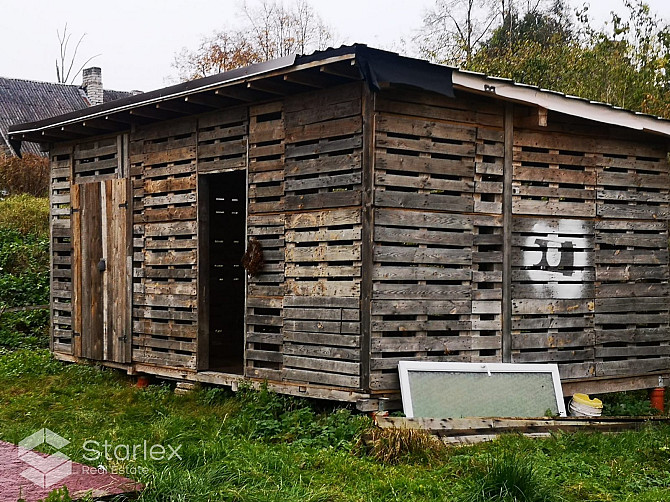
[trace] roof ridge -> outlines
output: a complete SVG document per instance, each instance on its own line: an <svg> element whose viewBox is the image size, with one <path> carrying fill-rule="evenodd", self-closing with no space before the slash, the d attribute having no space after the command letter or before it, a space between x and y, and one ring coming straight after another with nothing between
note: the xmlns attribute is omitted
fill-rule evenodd
<svg viewBox="0 0 670 502"><path fill-rule="evenodd" d="M40 84L46 84L50 85L68 87L73 87L78 88L81 86L74 84L69 84L54 82L43 81L41 80L29 79L9 77L5 77L0 75L0 79L18 81L24 82L28 82Z"/></svg>

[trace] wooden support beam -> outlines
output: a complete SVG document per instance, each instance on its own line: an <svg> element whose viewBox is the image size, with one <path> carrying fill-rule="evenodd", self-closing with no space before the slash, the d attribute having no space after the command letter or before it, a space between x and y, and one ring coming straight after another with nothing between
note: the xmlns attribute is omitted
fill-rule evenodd
<svg viewBox="0 0 670 502"><path fill-rule="evenodd" d="M224 87L215 91L215 94L219 96L227 97L244 102L251 102L263 100L274 95L246 88L236 87Z"/></svg>
<svg viewBox="0 0 670 502"><path fill-rule="evenodd" d="M326 74L333 75L344 78L348 80L360 80L361 78L360 72L355 65L355 60L350 60L348 61L340 62L320 67L320 71Z"/></svg>
<svg viewBox="0 0 670 502"><path fill-rule="evenodd" d="M158 120L163 120L175 118L184 114L181 113L176 113L171 111L163 110L159 110L155 108L145 107L134 109L129 111L130 115L134 117L141 117L153 119Z"/></svg>
<svg viewBox="0 0 670 502"><path fill-rule="evenodd" d="M361 238L362 251L361 256L361 299L360 304L361 314L361 389L366 392L370 386L371 334L372 328L371 304L373 287L374 235L374 178L375 116L374 112L376 95L368 87L362 83L362 111L363 125L362 138L363 142L362 175L362 212L361 221L362 225Z"/></svg>
<svg viewBox="0 0 670 502"><path fill-rule="evenodd" d="M267 80L260 80L256 81L247 83L247 89L255 90L278 96L284 96L288 94L288 90L282 84L274 82Z"/></svg>
<svg viewBox="0 0 670 502"><path fill-rule="evenodd" d="M319 73L315 73L312 71L303 71L284 75L284 79L285 81L311 88L320 89L332 84L332 78L329 78Z"/></svg>
<svg viewBox="0 0 670 502"><path fill-rule="evenodd" d="M548 110L542 107L538 107L531 110L529 115L525 117L520 117L516 119L517 126L522 127L534 128L541 127L547 127L548 123Z"/></svg>
<svg viewBox="0 0 670 502"><path fill-rule="evenodd" d="M103 134L107 132L107 129L104 129L90 126L85 126L82 124L69 124L71 125L62 126L60 131L70 132L78 135L82 137L94 135L99 134Z"/></svg>
<svg viewBox="0 0 670 502"><path fill-rule="evenodd" d="M40 144L41 151L45 152L49 150L49 148L44 148L44 145L47 145L52 142L62 141L62 138L47 135L42 132L31 132L33 133L21 134L20 141L25 142L34 142ZM19 140L19 138L14 134L12 137L13 140Z"/></svg>
<svg viewBox="0 0 670 502"><path fill-rule="evenodd" d="M209 107L214 109L218 109L227 107L232 105L237 104L237 101L232 99L226 98L212 94L199 94L185 97L183 101L190 103L194 103L200 105Z"/></svg>
<svg viewBox="0 0 670 502"><path fill-rule="evenodd" d="M503 273L502 296L502 362L511 362L512 356L512 252L512 200L513 163L514 123L514 108L512 103L508 102L505 105L504 126L503 205Z"/></svg>
<svg viewBox="0 0 670 502"><path fill-rule="evenodd" d="M83 126L106 131L117 131L123 128L111 121L103 119L91 119L81 123Z"/></svg>
<svg viewBox="0 0 670 502"><path fill-rule="evenodd" d="M198 247L197 260L198 324L197 349L196 356L196 366L199 371L208 370L210 366L210 351L209 320L210 316L209 279L210 270L209 253L209 197L209 178L205 176L197 176L197 234Z"/></svg>
<svg viewBox="0 0 670 502"><path fill-rule="evenodd" d="M192 102L188 102L166 101L155 105L156 109L177 113L184 115L189 115L203 113L211 110L209 107L199 105Z"/></svg>
<svg viewBox="0 0 670 502"><path fill-rule="evenodd" d="M83 134L71 132L60 128L60 130L52 129L45 131L41 131L41 141L50 141L54 138L58 141L76 139L84 136Z"/></svg>
<svg viewBox="0 0 670 502"><path fill-rule="evenodd" d="M117 113L113 115L109 115L105 116L105 120L111 123L117 123L127 125L131 124L133 121L133 117L131 117L129 113L125 112Z"/></svg>

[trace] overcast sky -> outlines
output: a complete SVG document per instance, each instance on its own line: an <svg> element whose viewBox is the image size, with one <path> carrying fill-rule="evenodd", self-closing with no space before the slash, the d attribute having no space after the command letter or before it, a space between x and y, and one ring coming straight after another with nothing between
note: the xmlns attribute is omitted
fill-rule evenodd
<svg viewBox="0 0 670 502"><path fill-rule="evenodd" d="M0 0L0 76L47 81L56 81L55 61L58 51L57 31L67 22L74 39L86 32L79 54L84 58L100 53L89 66L102 66L104 88L122 90L152 90L175 82L168 79L176 73L171 64L175 53L183 47L195 48L201 36L236 22L235 13L240 5L239 0L14 0ZM409 39L420 26L425 9L433 4L433 0L312 0L311 4L342 41L347 43L360 42L374 47L393 48L395 41L402 37ZM598 25L603 23L612 9L623 11L621 0L592 0L590 10ZM670 20L670 0L647 0L653 11L666 20ZM582 0L570 0L573 5L582 5Z"/></svg>

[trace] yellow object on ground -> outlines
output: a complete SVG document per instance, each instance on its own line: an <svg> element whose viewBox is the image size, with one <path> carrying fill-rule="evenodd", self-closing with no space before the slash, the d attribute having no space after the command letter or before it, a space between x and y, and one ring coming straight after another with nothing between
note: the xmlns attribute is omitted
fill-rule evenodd
<svg viewBox="0 0 670 502"><path fill-rule="evenodd" d="M602 409L603 405L602 401L596 398L591 399L587 394L579 393L573 394L572 400L576 403L593 407L593 408Z"/></svg>

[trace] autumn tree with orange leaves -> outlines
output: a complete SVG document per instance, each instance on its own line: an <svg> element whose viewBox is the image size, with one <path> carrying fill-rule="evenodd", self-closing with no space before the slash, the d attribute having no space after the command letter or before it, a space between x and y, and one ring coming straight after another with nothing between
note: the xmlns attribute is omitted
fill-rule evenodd
<svg viewBox="0 0 670 502"><path fill-rule="evenodd" d="M333 36L331 32L310 4L302 0L288 7L277 1L264 0L254 6L245 3L238 14L244 21L242 27L236 29L226 28L202 38L200 45L194 50L184 48L176 54L172 66L177 70L179 79L183 81L196 79L256 63L282 57L294 53L302 54L325 48L332 42Z"/></svg>

